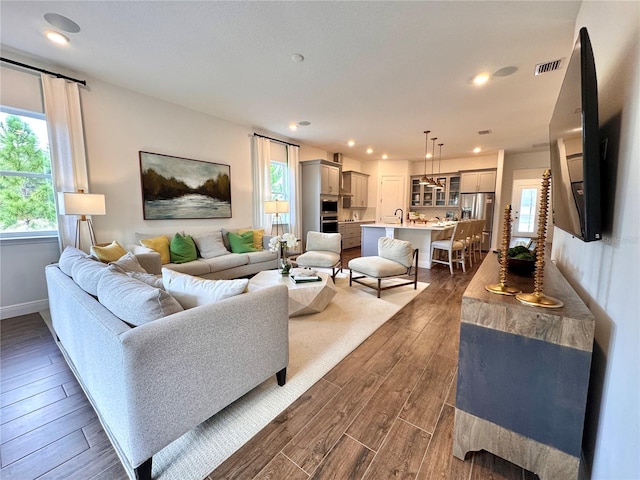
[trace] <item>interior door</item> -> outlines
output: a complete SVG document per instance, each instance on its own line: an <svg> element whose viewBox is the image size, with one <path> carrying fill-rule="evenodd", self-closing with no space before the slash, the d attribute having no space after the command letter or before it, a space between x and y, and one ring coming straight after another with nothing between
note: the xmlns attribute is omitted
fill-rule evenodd
<svg viewBox="0 0 640 480"><path fill-rule="evenodd" d="M378 213L379 222L384 223L388 223L394 215L394 211L399 208L404 209L405 207L405 178L402 176L382 176L381 178L380 201ZM406 217L407 212L403 212L405 217Z"/></svg>
<svg viewBox="0 0 640 480"><path fill-rule="evenodd" d="M538 227L539 205L539 201L541 186L540 179L534 180L514 180L513 184L512 201L512 238L517 237L536 237Z"/></svg>

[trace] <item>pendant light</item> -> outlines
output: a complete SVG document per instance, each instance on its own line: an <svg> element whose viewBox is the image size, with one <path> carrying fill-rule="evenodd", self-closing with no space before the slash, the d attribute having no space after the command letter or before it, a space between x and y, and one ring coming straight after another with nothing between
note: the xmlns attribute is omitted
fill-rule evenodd
<svg viewBox="0 0 640 480"><path fill-rule="evenodd" d="M437 139L437 137L433 137L431 138L432 142L432 146L431 167L431 176L428 180L429 182L429 186L437 189L437 183L433 176L433 166L435 154L435 142Z"/></svg>
<svg viewBox="0 0 640 480"><path fill-rule="evenodd" d="M440 168L441 166L441 155L443 143L438 144L439 148L439 152L438 171L438 176L441 172ZM435 180L435 184L434 188L439 190L443 190L444 189L444 185L440 180L440 179Z"/></svg>
<svg viewBox="0 0 640 480"><path fill-rule="evenodd" d="M428 130L424 131L425 137L426 135L425 141L425 145L424 166L424 174L420 180L419 183L421 185L426 185L430 186L431 185L428 178L427 177L426 165L428 153L428 134L431 132Z"/></svg>

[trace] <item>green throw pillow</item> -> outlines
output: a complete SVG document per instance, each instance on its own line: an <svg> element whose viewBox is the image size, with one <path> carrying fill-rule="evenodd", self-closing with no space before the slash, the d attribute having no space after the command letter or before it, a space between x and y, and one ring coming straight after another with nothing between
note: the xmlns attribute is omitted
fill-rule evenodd
<svg viewBox="0 0 640 480"><path fill-rule="evenodd" d="M169 246L171 262L178 264L193 261L197 259L197 252L195 244L191 236L187 235L184 236L178 233L176 233Z"/></svg>
<svg viewBox="0 0 640 480"><path fill-rule="evenodd" d="M233 253L244 253L253 252L257 251L253 243L253 238L254 236L253 231L247 231L241 234L229 232L229 242Z"/></svg>

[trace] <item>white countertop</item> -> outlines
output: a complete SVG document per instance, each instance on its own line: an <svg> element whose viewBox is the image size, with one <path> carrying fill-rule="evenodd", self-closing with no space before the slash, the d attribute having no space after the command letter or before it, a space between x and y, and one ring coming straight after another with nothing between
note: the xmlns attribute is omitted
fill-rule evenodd
<svg viewBox="0 0 640 480"><path fill-rule="evenodd" d="M453 227L457 222L428 222L426 223L405 223L401 224L397 223L376 223L364 224L360 226L363 228L392 228L396 229L419 230L443 230L449 227Z"/></svg>

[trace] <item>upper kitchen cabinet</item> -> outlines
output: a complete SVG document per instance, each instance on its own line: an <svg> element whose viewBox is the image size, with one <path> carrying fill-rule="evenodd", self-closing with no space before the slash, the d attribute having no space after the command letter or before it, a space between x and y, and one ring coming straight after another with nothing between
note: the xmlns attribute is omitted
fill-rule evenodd
<svg viewBox="0 0 640 480"><path fill-rule="evenodd" d="M309 160L300 162L303 178L304 189L308 190L310 195L317 199L321 195L325 195L338 196L340 192L340 166L327 160L317 159L319 160ZM305 194L308 192L302 192Z"/></svg>
<svg viewBox="0 0 640 480"><path fill-rule="evenodd" d="M437 177L437 180L444 185L444 189L439 190L435 190L435 206L439 207L452 206L459 206L460 186L460 175L449 175L447 176Z"/></svg>
<svg viewBox="0 0 640 480"><path fill-rule="evenodd" d="M342 173L343 183L343 189L351 195L343 197L343 208L358 209L366 209L368 201L368 176L370 175L354 171L346 171Z"/></svg>
<svg viewBox="0 0 640 480"><path fill-rule="evenodd" d="M340 191L340 167L328 164L321 164L320 167L321 176L320 174L321 182L321 194L330 195L339 195Z"/></svg>
<svg viewBox="0 0 640 480"><path fill-rule="evenodd" d="M460 182L460 177L456 174L434 177L444 185L444 189L436 190L429 186L419 184L421 176L415 176L411 177L411 197L410 201L411 207L434 207L459 206Z"/></svg>
<svg viewBox="0 0 640 480"><path fill-rule="evenodd" d="M430 187L419 184L421 176L411 177L411 201L410 203L412 207L433 207L433 191Z"/></svg>
<svg viewBox="0 0 640 480"><path fill-rule="evenodd" d="M487 171L465 172L461 173L461 178L460 187L461 193L493 192L495 192L496 180L496 170L489 170Z"/></svg>

